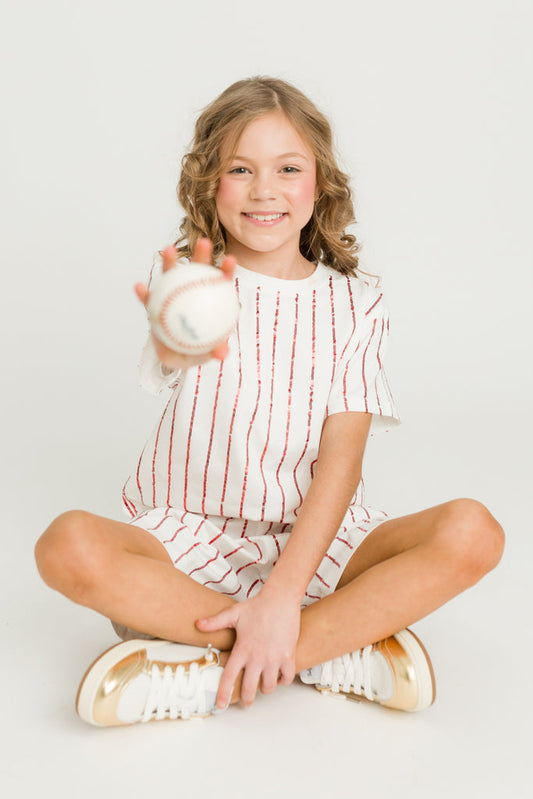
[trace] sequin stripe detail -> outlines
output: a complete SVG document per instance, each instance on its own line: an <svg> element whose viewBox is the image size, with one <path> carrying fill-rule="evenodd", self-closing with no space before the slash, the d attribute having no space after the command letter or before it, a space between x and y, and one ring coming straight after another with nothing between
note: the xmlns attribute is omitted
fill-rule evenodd
<svg viewBox="0 0 533 799"><path fill-rule="evenodd" d="M232 569L233 568L229 567L227 572L218 580L209 580L203 583L204 587L205 586L212 584L218 584L222 583L225 578L231 573Z"/></svg>
<svg viewBox="0 0 533 799"><path fill-rule="evenodd" d="M193 535L195 538L198 534L201 528L205 523L206 525L207 517L203 519L202 520L198 526L193 534Z"/></svg>
<svg viewBox="0 0 533 799"><path fill-rule="evenodd" d="M170 543L174 542L174 541L179 533L188 528L187 527L186 525L183 525L177 529L172 536L173 537L162 542L164 544Z"/></svg>
<svg viewBox="0 0 533 799"><path fill-rule="evenodd" d="M180 560L188 554L195 548L200 545L201 541L197 541L185 552L180 555L174 562L175 564L179 562Z"/></svg>
<svg viewBox="0 0 533 799"><path fill-rule="evenodd" d="M205 506L207 486L207 478L211 454L212 448L216 415L218 407L218 401L223 370L224 365L224 361L221 361L219 371L217 385L215 394L210 436L206 458L204 473L202 504L202 512L205 513Z"/></svg>
<svg viewBox="0 0 533 799"><path fill-rule="evenodd" d="M252 590L257 583L260 582L264 585L264 581L259 578L255 580L250 587L247 592L246 597L249 598L250 594L252 591Z"/></svg>
<svg viewBox="0 0 533 799"><path fill-rule="evenodd" d="M235 573L236 575L240 574L240 572L249 567L255 565L257 565L258 561L257 559L256 559L245 564L237 569Z"/></svg>
<svg viewBox="0 0 533 799"><path fill-rule="evenodd" d="M230 596L234 596L239 593L242 589L242 585L239 585L239 586L235 591L231 592L223 591L225 592L219 592L222 593L224 595Z"/></svg>
<svg viewBox="0 0 533 799"><path fill-rule="evenodd" d="M285 523L282 527L280 533L284 533L288 527L292 526L291 525L290 523Z"/></svg>
<svg viewBox="0 0 533 799"><path fill-rule="evenodd" d="M269 445L272 416L275 372L275 360L277 337L277 330L279 313L280 295L279 290L277 293L273 332L272 360L271 375L271 385L268 422L266 440L265 445L260 460L260 469L264 487L261 515L260 519L263 522L266 503L267 493L267 483L265 477L263 466L265 455Z"/></svg>
<svg viewBox="0 0 533 799"><path fill-rule="evenodd" d="M188 474L190 461L190 453L192 434L195 415L198 397L201 374L201 366L197 368L197 378L194 397L188 436L185 467L184 472L184 496L183 507L187 509Z"/></svg>
<svg viewBox="0 0 533 799"><path fill-rule="evenodd" d="M249 458L249 444L252 428L257 414L262 388L261 374L260 347L259 316L259 305L261 288L258 286L256 296L256 346L257 368L258 389L255 406L248 429L246 444L246 462L244 472L243 487L239 512L239 516L243 517L243 509L248 480Z"/></svg>
<svg viewBox="0 0 533 799"><path fill-rule="evenodd" d="M381 300L383 296L383 294L380 294L376 301L373 304L365 313L365 316L368 316L371 312L377 305Z"/></svg>
<svg viewBox="0 0 533 799"><path fill-rule="evenodd" d="M376 318L373 322L372 332L364 352L362 360L362 376L364 389L364 393L365 411L369 413L368 402L368 386L366 378L365 369L366 356L375 333L376 325Z"/></svg>
<svg viewBox="0 0 533 799"><path fill-rule="evenodd" d="M175 422L176 408L178 400L178 394L175 399L174 406L172 414L172 419L170 436L169 445L168 464L167 487L167 505L170 505L171 477L172 473L172 462L173 442L174 428Z"/></svg>
<svg viewBox="0 0 533 799"><path fill-rule="evenodd" d="M223 556L226 559L230 557L240 550L243 549L242 545L240 545L235 548L235 549Z"/></svg>
<svg viewBox="0 0 533 799"><path fill-rule="evenodd" d="M220 532L212 539L208 542L210 546L211 545L223 535L224 535L229 519L226 519L222 528L221 532Z"/></svg>
<svg viewBox="0 0 533 799"><path fill-rule="evenodd" d="M322 578L318 572L316 572L315 575L320 582L329 589L330 589L330 585Z"/></svg>
<svg viewBox="0 0 533 799"><path fill-rule="evenodd" d="M345 411L349 411L348 400L347 382L348 372L347 367L344 371L343 380L343 394L345 407ZM354 356L358 352L361 342L358 342L357 346L354 352Z"/></svg>
<svg viewBox="0 0 533 799"><path fill-rule="evenodd" d="M272 538L273 538L276 545L278 556L278 558L281 554L281 550L276 534L270 534Z"/></svg>
<svg viewBox="0 0 533 799"><path fill-rule="evenodd" d="M229 468L229 463L233 429L242 383L242 358L240 342L240 327L238 322L236 329L237 340L238 344L239 362L239 379L232 415L228 437L228 442L226 456L226 463L225 467L223 487L220 505L220 515L224 517L223 506L226 492ZM235 282L235 288L240 301L239 281L238 277Z"/></svg>
<svg viewBox="0 0 533 799"><path fill-rule="evenodd" d="M263 557L263 553L260 547L257 543L258 542L252 541L249 537L245 536L241 536L243 538L249 542L249 543L254 545L258 550L259 554L259 559L255 562L259 562Z"/></svg>
<svg viewBox="0 0 533 799"><path fill-rule="evenodd" d="M346 283L348 291L349 296L350 308L352 316L352 331L350 335L347 340L346 344L339 360L342 361L343 358L356 330L357 324L351 282L347 276L346 279Z"/></svg>
<svg viewBox="0 0 533 799"><path fill-rule="evenodd" d="M170 516L170 508L167 508L161 520L153 527L149 529L153 530L158 530L161 526Z"/></svg>
<svg viewBox="0 0 533 799"><path fill-rule="evenodd" d="M295 320L293 336L293 343L291 357L291 362L289 382L286 431L284 448L281 459L276 471L276 480L281 492L282 500L282 505L280 519L282 521L285 514L285 506L286 500L284 491L279 479L279 474L286 457L288 446L292 406L292 396L294 372L295 354L296 341L298 325L299 295L295 295Z"/></svg>
<svg viewBox="0 0 533 799"><path fill-rule="evenodd" d="M306 598L307 597L314 600L320 600L321 598L321 597L314 595L312 595L307 592L305 594Z"/></svg>
<svg viewBox="0 0 533 799"><path fill-rule="evenodd" d="M354 548L348 541L339 536L336 536L335 540L336 540L344 544L351 550L355 549Z"/></svg>
<svg viewBox="0 0 533 799"><path fill-rule="evenodd" d="M336 560L328 553L326 553L326 557L330 560L339 568L341 568L340 565L337 560Z"/></svg>
<svg viewBox="0 0 533 799"><path fill-rule="evenodd" d="M203 566L197 567L187 574L191 577L195 572L200 571L205 568L211 563L213 562L219 557L220 553L217 551L214 557L211 558L202 565Z"/></svg>
<svg viewBox="0 0 533 799"><path fill-rule="evenodd" d="M136 476L136 481L142 505L144 501L142 489L140 481L140 471L141 463L145 453L146 444L142 451L137 465ZM170 404L170 399L169 402Z"/></svg>
<svg viewBox="0 0 533 799"><path fill-rule="evenodd" d="M384 320L382 320L382 327L376 355L379 367L380 373L382 369L382 365L380 357L380 351L382 344L385 326ZM380 414L383 414L379 393L379 389L376 380L375 384L376 398Z"/></svg>
<svg viewBox="0 0 533 799"><path fill-rule="evenodd" d="M153 507L156 507L156 491L155 468L156 459L158 454L158 447L160 431L168 409L173 398L172 395L167 404L163 413L157 430L156 439L154 445L154 450L152 460L152 501ZM141 455L141 459L143 458L144 452Z"/></svg>
<svg viewBox="0 0 533 799"><path fill-rule="evenodd" d="M335 308L333 286L333 281L332 277L329 278L330 296L331 313L332 325L332 373L331 380L332 382L335 373L336 363L336 331L335 312Z"/></svg>
<svg viewBox="0 0 533 799"><path fill-rule="evenodd" d="M133 517L135 517L137 513L134 503L128 499L126 495L126 487L129 481L129 478L124 486L122 492L122 500L128 512Z"/></svg>
<svg viewBox="0 0 533 799"><path fill-rule="evenodd" d="M312 337L311 360L311 377L309 385L309 402L308 417L307 436L303 451L293 471L293 477L296 488L300 498L300 502L295 512L300 508L303 502L303 496L300 490L297 479L297 470L304 457L307 450L310 438L312 413L314 393L315 361L316 359L316 289L313 290L312 311Z"/></svg>

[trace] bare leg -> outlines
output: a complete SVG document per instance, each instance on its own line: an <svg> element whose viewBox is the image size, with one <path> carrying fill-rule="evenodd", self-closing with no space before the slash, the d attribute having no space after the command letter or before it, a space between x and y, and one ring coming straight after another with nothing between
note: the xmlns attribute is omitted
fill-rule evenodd
<svg viewBox="0 0 533 799"><path fill-rule="evenodd" d="M346 569L336 592L302 611L301 630L296 656L296 667L298 671L376 642L420 619L475 583L499 562L503 547L503 530L485 507L472 500L456 500L404 517L388 521L376 528L354 554ZM49 585L80 604L85 605L127 626L162 638L200 646L210 643L222 650L231 650L235 637L231 629L205 635L194 626L195 619L213 615L232 604L233 600L199 584L174 568L164 547L152 536L139 528L79 512L72 512L58 518L42 536L36 547L36 558L41 575ZM240 698L236 689L233 700Z"/></svg>

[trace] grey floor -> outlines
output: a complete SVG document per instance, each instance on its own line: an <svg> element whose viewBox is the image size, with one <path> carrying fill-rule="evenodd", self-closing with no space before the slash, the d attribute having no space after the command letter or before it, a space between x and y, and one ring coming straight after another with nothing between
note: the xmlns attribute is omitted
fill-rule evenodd
<svg viewBox="0 0 533 799"><path fill-rule="evenodd" d="M367 484L379 475L384 482L388 508L398 515L463 494L483 500L507 530L507 550L499 567L475 587L414 626L433 657L439 694L433 708L418 714L404 714L354 702L325 699L309 687L296 683L256 702L251 709L232 708L222 716L199 721L154 723L123 729L102 730L85 725L74 713L74 698L84 670L100 652L117 641L107 620L71 603L41 584L32 559L33 542L52 516L69 505L77 481L99 465L88 440L69 450L68 438L55 444L56 474L63 477L62 487L49 468L49 449L44 430L25 481L14 466L14 490L4 517L4 578L1 584L3 723L0 728L2 760L0 779L2 796L17 797L37 792L44 797L155 796L161 788L172 795L285 797L357 796L463 797L530 796L532 630L530 618L529 560L533 552L525 517L526 464L510 437L496 442L501 463L507 463L505 488L496 491L496 477L487 467L485 430L489 420L478 419L475 424L440 418L439 427L423 414L387 439L386 435L370 443L366 460ZM96 482L118 478L113 459L94 473ZM457 442L462 441L464 458L457 455ZM87 455L81 465L79 445Z"/></svg>

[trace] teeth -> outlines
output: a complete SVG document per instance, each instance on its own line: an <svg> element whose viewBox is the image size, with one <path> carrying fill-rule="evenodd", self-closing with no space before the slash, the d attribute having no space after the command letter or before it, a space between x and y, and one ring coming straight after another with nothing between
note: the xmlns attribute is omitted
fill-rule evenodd
<svg viewBox="0 0 533 799"><path fill-rule="evenodd" d="M259 221L272 221L280 218L285 215L282 213L266 215L262 215L250 213L245 214L250 217Z"/></svg>

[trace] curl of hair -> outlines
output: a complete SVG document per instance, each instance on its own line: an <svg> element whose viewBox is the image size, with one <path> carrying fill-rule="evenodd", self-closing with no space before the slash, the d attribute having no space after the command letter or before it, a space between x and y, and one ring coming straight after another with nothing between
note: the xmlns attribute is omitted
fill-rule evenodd
<svg viewBox="0 0 533 799"><path fill-rule="evenodd" d="M213 256L216 260L225 253L225 233L217 217L215 199L219 180L224 168L220 155L223 144L233 156L241 134L250 122L272 111L282 111L313 151L316 159L318 197L312 217L302 231L300 238L300 252L309 261L322 263L344 274L355 275L359 273L369 274L358 268L358 253L361 248L354 235L346 232L346 227L356 221L348 176L339 169L334 155L332 131L328 120L302 92L283 80L260 76L242 80L233 84L203 110L197 121L191 146L181 161L182 169L177 188L178 199L185 213L179 228L181 234L174 244L180 257L191 258L197 241L203 237L211 238L214 247Z"/></svg>

